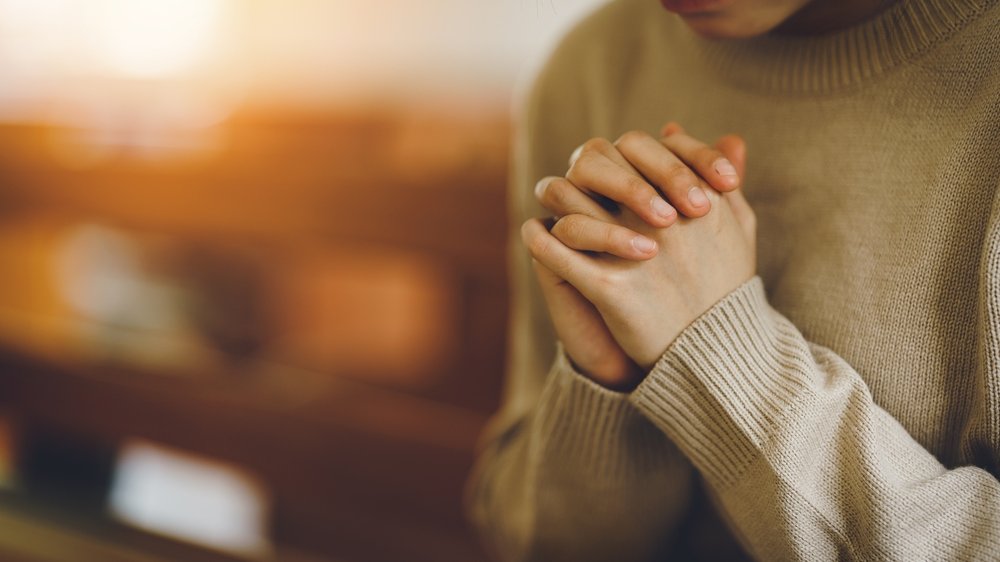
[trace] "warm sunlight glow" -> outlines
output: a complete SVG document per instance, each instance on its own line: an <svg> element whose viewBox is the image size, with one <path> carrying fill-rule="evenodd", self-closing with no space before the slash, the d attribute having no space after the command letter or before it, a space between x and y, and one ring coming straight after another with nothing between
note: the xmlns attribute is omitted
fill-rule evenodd
<svg viewBox="0 0 1000 562"><path fill-rule="evenodd" d="M420 0L21 0L0 0L0 122L37 122L62 123L89 130L129 129L124 144L142 144L148 129L190 128L189 123L217 123L237 107L294 107L301 110L346 106L432 102L453 108L459 103L504 103L521 68L539 64L545 49L566 26L607 0Z"/></svg>
<svg viewBox="0 0 1000 562"><path fill-rule="evenodd" d="M140 78L159 78L173 76L195 66L206 53L216 36L224 7L223 0L106 0L97 5L97 19L98 57L109 69L128 76Z"/></svg>

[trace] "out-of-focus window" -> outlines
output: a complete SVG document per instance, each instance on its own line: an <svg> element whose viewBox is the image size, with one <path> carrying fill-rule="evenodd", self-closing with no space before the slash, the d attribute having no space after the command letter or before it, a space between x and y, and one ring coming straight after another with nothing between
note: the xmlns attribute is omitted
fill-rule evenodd
<svg viewBox="0 0 1000 562"><path fill-rule="evenodd" d="M377 0L0 0L0 118L11 120L65 120L99 125L142 113L146 118L194 126L215 123L241 104L329 107L345 103L431 104L449 106L506 99L520 70L533 64L562 30L603 0Z"/></svg>

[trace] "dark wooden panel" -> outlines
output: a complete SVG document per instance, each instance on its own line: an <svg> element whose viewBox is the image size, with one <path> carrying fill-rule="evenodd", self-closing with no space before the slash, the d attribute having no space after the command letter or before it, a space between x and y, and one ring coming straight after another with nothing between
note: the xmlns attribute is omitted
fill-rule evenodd
<svg viewBox="0 0 1000 562"><path fill-rule="evenodd" d="M451 560L449 553L473 554L479 551L465 525L459 501L465 476L471 465L474 442L485 420L485 415L353 384L332 389L309 404L287 409L279 404L268 408L265 399L232 382L204 383L162 380L123 371L69 370L5 353L0 363L4 391L2 405L19 413L21 423L39 423L113 442L137 436L248 467L269 485L277 501L276 537L282 544L344 556L352 560L423 559L409 552L428 552L429 559ZM393 551L398 558L384 558L373 553ZM399 538L389 544L379 540L388 534ZM306 529L324 530L313 536Z"/></svg>

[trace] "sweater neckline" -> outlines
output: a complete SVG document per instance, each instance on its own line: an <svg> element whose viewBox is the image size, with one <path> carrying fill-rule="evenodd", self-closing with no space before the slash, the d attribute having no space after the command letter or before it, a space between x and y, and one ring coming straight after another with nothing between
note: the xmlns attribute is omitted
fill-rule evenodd
<svg viewBox="0 0 1000 562"><path fill-rule="evenodd" d="M821 94L849 88L870 80L914 59L956 33L991 7L998 0L899 0L875 16L854 26L822 35L802 36L770 34L749 39L731 40L705 39L686 29L688 34L708 60L739 88L796 94Z"/></svg>

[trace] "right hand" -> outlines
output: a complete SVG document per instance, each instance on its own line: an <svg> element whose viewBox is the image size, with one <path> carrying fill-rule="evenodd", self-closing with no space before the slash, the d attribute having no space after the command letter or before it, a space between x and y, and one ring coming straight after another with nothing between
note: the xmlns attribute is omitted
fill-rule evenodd
<svg viewBox="0 0 1000 562"><path fill-rule="evenodd" d="M568 246L575 249L610 253L626 259L644 260L656 256L657 248L653 241L625 227L613 225L611 218L623 206L653 227L668 227L676 221L679 212L690 218L702 217L709 212L714 194L708 190L723 192L733 191L740 186L745 164L745 143L736 135L723 136L713 148L689 136L676 123L669 123L662 130L663 137L658 141L645 132L633 131L625 134L613 143L601 138L591 139L579 147L570 158L570 167L565 177L546 177L535 185L535 198L556 217L569 217L558 222L552 233Z"/></svg>

